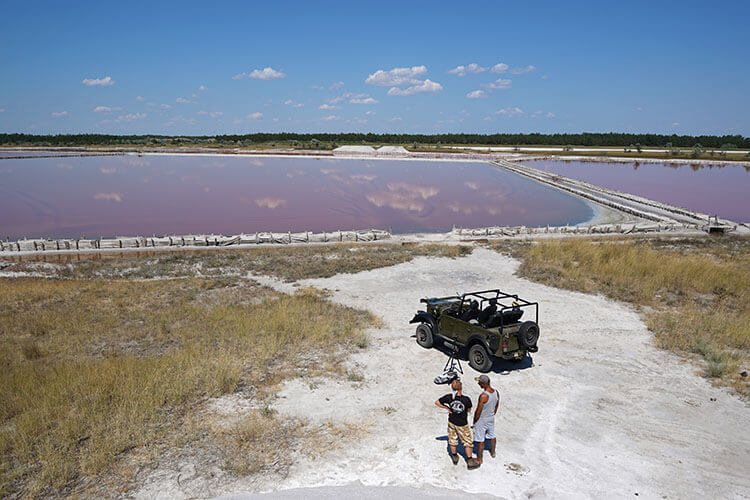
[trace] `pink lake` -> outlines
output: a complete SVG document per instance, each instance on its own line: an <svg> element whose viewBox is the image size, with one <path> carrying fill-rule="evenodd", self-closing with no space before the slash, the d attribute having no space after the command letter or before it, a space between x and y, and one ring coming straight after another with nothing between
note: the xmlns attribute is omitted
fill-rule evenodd
<svg viewBox="0 0 750 500"><path fill-rule="evenodd" d="M738 222L750 222L750 168L739 165L706 166L677 163L575 161L561 160L543 160L522 163L532 167L617 190L627 192L688 209Z"/></svg>
<svg viewBox="0 0 750 500"><path fill-rule="evenodd" d="M495 225L521 225L534 226L584 223L594 215L591 206L580 199L483 162L368 160L230 156L162 155L104 157L33 158L0 160L0 237L62 237L210 233L232 234L262 231L334 231L340 229L392 228L394 232L448 231L453 227L479 227Z"/></svg>

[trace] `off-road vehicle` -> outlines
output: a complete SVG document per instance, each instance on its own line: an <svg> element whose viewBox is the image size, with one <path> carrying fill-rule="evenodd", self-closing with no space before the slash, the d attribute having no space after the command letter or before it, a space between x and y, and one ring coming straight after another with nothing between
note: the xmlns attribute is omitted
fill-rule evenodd
<svg viewBox="0 0 750 500"><path fill-rule="evenodd" d="M493 289L440 298L424 298L419 301L426 304L426 311L420 309L409 323L418 323L416 330L416 341L421 347L430 348L438 340L449 346L455 345L462 348L468 348L468 358L470 366L481 373L489 371L493 362L492 356L508 360L521 361L528 352L536 352L539 335L538 318L538 303L530 302L499 290ZM522 315L533 310L534 320L521 321Z"/></svg>

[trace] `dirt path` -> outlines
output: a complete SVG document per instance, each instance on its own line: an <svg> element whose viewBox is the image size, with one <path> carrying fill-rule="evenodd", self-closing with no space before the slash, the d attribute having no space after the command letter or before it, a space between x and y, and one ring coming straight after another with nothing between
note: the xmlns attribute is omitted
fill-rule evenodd
<svg viewBox="0 0 750 500"><path fill-rule="evenodd" d="M512 497L635 497L655 498L720 497L750 497L750 478L746 467L750 462L750 413L743 403L695 375L693 367L653 347L647 329L632 309L604 298L550 288L514 277L518 262L481 248L469 257L457 260L420 258L406 264L356 274L303 282L334 291L333 301L378 312L387 325L373 334L373 347L353 358L366 378L362 385L340 380L323 382L313 391L300 380L285 385L276 406L281 413L322 419L331 418L372 423L369 435L350 437L353 443L325 461L299 464L278 488L344 484L359 480L366 485L428 485ZM487 457L480 471L468 471L463 464L454 468L445 452L445 415L432 404L446 389L431 382L447 360L441 351L421 349L411 337L413 327L407 324L418 305L419 297L498 287L541 302L540 324L542 336L531 367L490 374L503 399L496 426L507 433L499 438L497 459ZM464 363L468 393L475 402L479 392L472 379L476 374ZM389 415L382 409L387 406L397 410Z"/></svg>
<svg viewBox="0 0 750 500"><path fill-rule="evenodd" d="M745 404L694 374L696 368L652 346L650 334L635 312L624 305L599 297L547 287L514 276L518 261L478 248L470 257L455 259L419 258L404 264L356 274L301 282L333 291L333 301L378 312L386 325L372 333L373 341L369 348L352 356L353 367L364 375L364 381L332 380L294 380L285 385L274 405L281 415L299 415L314 421L331 419L370 424L368 434L345 436L343 448L313 462L301 462L293 466L288 477L280 482L248 485L244 490L274 491L305 487L342 486L340 497L371 497L354 491L362 485L451 489L510 498L659 498L750 498L750 412ZM453 467L446 451L446 415L432 403L448 390L431 382L441 371L447 357L437 349L424 350L412 339L413 326L408 324L421 298L496 287L541 303L539 352L521 368L497 364L490 376L502 398L495 428L500 432L497 458L486 457L480 470L468 471L463 462ZM473 379L477 374L464 362L466 392L475 403L480 392ZM241 480L231 486L212 490L217 494L242 494ZM266 283L288 292L292 287L267 278Z"/></svg>

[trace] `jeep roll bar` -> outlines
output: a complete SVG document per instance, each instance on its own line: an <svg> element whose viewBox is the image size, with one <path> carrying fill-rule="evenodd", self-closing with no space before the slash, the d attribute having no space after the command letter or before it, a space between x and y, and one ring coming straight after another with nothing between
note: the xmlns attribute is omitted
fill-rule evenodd
<svg viewBox="0 0 750 500"><path fill-rule="evenodd" d="M539 307L538 302L531 302L521 298L516 294L510 294L503 292L498 289L492 289L481 291L464 293L459 296L461 303L459 307L459 312L462 311L467 297L475 297L480 299L480 310L483 303L494 299L499 306L498 313L502 314L506 311L515 310L520 310L526 307L534 307L535 315L535 321L538 325ZM513 299L515 302L508 306L506 306L499 301L503 299ZM501 322L500 329L501 333L504 325ZM489 295L494 293L494 296Z"/></svg>

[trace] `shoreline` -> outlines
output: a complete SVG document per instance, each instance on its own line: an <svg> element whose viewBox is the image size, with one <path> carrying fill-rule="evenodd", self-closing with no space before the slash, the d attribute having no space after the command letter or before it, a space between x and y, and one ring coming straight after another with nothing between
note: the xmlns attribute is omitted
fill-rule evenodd
<svg viewBox="0 0 750 500"><path fill-rule="evenodd" d="M443 153L446 157L436 157L430 153L428 157L410 156L363 155L359 154L348 155L316 154L321 152L311 152L311 154L284 154L279 151L235 150L228 153L215 152L161 151L141 152L123 151L122 156L152 156L156 157L171 156L274 158L308 158L320 160L355 160L368 161L372 160L440 162L487 163L493 167L492 161L499 159L482 155L476 158L459 158ZM620 211L579 195L567 191L556 186L547 184L551 188L583 201L592 211L591 217L573 225L557 226L546 225L547 228L589 227L600 225L633 225L646 222L646 219ZM637 160L629 158L556 157L555 155L529 158L516 154L495 155L522 165L527 161L550 159L560 160L571 159L590 161L615 161L632 163ZM409 241L418 238L426 238L430 240L451 240L452 232L429 231L416 233L399 233L395 235L400 241ZM31 255L42 253L48 254L80 253L85 249L55 249L37 251L34 244L35 250L1 251L0 255L14 256ZM147 249L130 248L112 248L86 249L93 252L130 250L143 251ZM695 162L710 163L706 160L681 160L682 164ZM664 160L643 159L644 162L657 163L664 163ZM184 245L178 248L190 249L194 248L203 249L207 247L200 246L196 247ZM30 148L14 148L15 151L32 151ZM18 241L49 241L42 238ZM50 151L50 148L40 148L33 151ZM157 249L152 247L152 251L163 251L164 248ZM544 225L533 228L545 229ZM516 226L501 226L508 229ZM469 231L473 228L461 228ZM163 238L171 236L166 233ZM0 148L6 151L11 148ZM119 238L135 238L131 236ZM272 235L274 232L264 232ZM83 148L76 148L79 152Z"/></svg>

